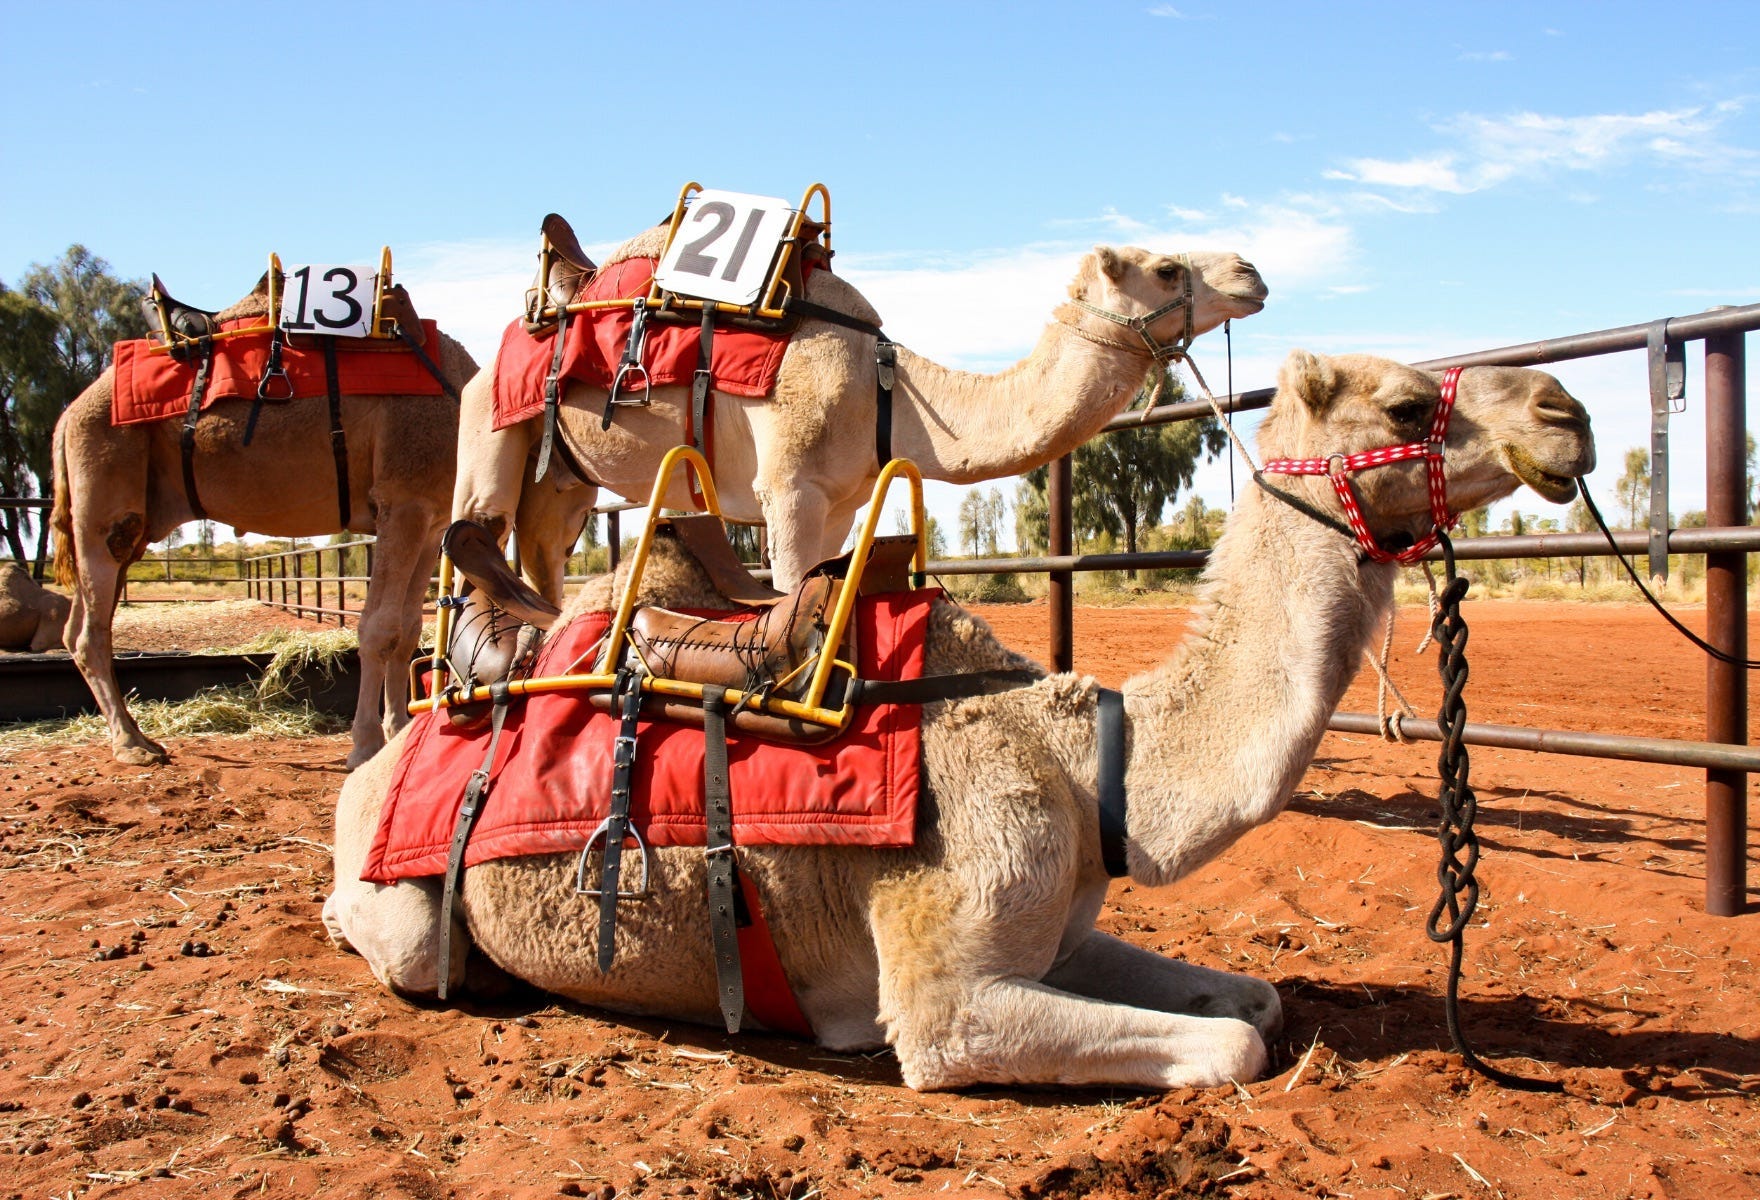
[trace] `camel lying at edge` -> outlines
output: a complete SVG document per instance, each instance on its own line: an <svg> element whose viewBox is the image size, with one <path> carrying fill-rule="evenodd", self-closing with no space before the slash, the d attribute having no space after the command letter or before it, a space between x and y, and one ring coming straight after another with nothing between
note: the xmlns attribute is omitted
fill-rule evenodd
<svg viewBox="0 0 1760 1200"><path fill-rule="evenodd" d="M913 1089L996 1083L1177 1087L1249 1080L1262 1073L1282 1012L1277 990L1260 980L1165 958L1093 928L1108 885L1097 826L1096 685L1089 679L1054 674L1020 690L922 708L924 786L916 844L908 850L740 847L738 865L756 881L788 977L820 1044L844 1052L890 1045ZM1252 488L1242 495L1204 575L1201 619L1164 665L1125 683L1129 877L1150 887L1175 881L1284 808L1391 601L1395 566L1364 560L1350 536ZM621 912L613 969L600 975L592 954L597 902L574 895L574 853L486 863L466 873L461 918L451 923L453 983L466 982L465 947L531 984L609 1010L714 1024L719 1020L700 847L654 850L652 897ZM1473 368L1460 375L1456 416L1446 438L1447 503L1457 512L1485 505L1525 484L1563 504L1595 461L1587 413L1550 375L1523 369ZM1265 456L1324 456L1423 440L1441 391L1435 376L1368 356L1321 357L1293 352L1258 440ZM323 914L334 941L357 949L383 984L412 994L436 992L439 880L370 885L358 880L402 738L346 781L337 812L334 889ZM1432 524L1423 462L1404 462L1355 477L1364 518L1375 537L1422 536ZM1023 666L980 621L944 600L931 612L926 674ZM706 603L707 580L688 559L651 566L644 591L675 608ZM1338 515L1341 503L1324 476L1279 481L1313 508ZM567 615L611 606L613 583L599 579L574 598Z"/></svg>

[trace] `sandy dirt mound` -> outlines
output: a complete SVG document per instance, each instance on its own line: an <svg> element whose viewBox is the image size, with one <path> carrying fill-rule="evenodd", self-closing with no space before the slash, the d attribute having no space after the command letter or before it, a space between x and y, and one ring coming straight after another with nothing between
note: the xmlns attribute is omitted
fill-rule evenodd
<svg viewBox="0 0 1760 1200"><path fill-rule="evenodd" d="M1434 748L1329 735L1289 812L1172 889L1115 886L1102 926L1141 945L1275 981L1289 1016L1268 1079L1243 1087L1160 1094L1002 1090L923 1096L902 1088L891 1056L843 1057L783 1039L600 1016L522 991L460 1009L408 1002L380 991L359 959L328 947L318 915L329 884L330 819L346 737L290 743L191 738L157 771L117 766L99 746L49 750L10 745L0 736L0 1196L456 1196L845 1197L955 1195L1035 1197L1716 1197L1760 1194L1760 976L1755 972L1756 916L1705 918L1701 772L1494 751L1475 752L1485 895L1469 939L1463 997L1467 1035L1486 1057L1520 1073L1563 1081L1562 1096L1506 1091L1464 1070L1443 1026L1444 953L1421 930L1436 893ZM1648 614L1633 608L1490 603L1473 605L1471 719L1690 738L1702 727L1703 666ZM1187 620L1179 610L1080 610L1077 666L1112 684L1164 655ZM1045 654L1044 607L985 610L1014 645ZM1430 656L1400 665L1397 677L1422 712L1434 711ZM1346 707L1373 709L1373 689L1361 680ZM1400 640L1408 651L1423 627L1411 617Z"/></svg>

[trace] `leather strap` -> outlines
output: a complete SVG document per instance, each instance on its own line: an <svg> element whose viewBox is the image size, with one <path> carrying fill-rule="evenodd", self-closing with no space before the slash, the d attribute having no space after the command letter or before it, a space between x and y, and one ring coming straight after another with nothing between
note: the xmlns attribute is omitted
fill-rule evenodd
<svg viewBox="0 0 1760 1200"><path fill-rule="evenodd" d="M643 359L645 351L646 327L649 311L642 299L638 298L634 305L630 330L624 353L608 390L601 426L602 431L610 428L616 406L620 403L646 403L646 401L619 401L626 376L639 373L642 377L645 394L649 384Z"/></svg>
<svg viewBox="0 0 1760 1200"><path fill-rule="evenodd" d="M633 671L626 669L618 671L615 695L620 712L620 728L614 743L614 772L602 854L597 962L601 973L609 971L614 958L614 938L623 843L628 834L633 774L636 757L636 733L642 695L639 676Z"/></svg>
<svg viewBox="0 0 1760 1200"><path fill-rule="evenodd" d="M343 424L336 338L327 336L322 339L330 422L330 440L336 471L340 529L348 529L352 510L351 506L346 438Z"/></svg>
<svg viewBox="0 0 1760 1200"><path fill-rule="evenodd" d="M1124 699L1122 693L1111 689L1100 689L1098 716L1099 765L1097 789L1101 851L1107 872L1113 879L1128 875L1125 769Z"/></svg>
<svg viewBox="0 0 1760 1200"><path fill-rule="evenodd" d="M551 365L544 382L544 417L534 482L542 481L546 476L553 447L557 440L559 404L561 389L561 371L571 314L563 307L558 317Z"/></svg>
<svg viewBox="0 0 1760 1200"><path fill-rule="evenodd" d="M690 425L688 437L695 449L713 466L710 424L714 327L716 309L711 305L705 305L701 317L697 363L692 382L692 399L688 418ZM700 508L707 508L694 473L687 476L692 502Z"/></svg>
<svg viewBox="0 0 1760 1200"><path fill-rule="evenodd" d="M737 866L734 851L725 718L726 714L725 687L707 684L703 689L704 747L704 772L707 892L718 1000L728 1034L738 1034L745 1007L735 889Z"/></svg>
<svg viewBox="0 0 1760 1200"><path fill-rule="evenodd" d="M925 676L916 679L895 681L856 679L850 682L844 692L845 702L852 704L922 704L994 694L1015 688L1031 686L1044 676L1026 668Z"/></svg>
<svg viewBox="0 0 1760 1200"><path fill-rule="evenodd" d="M440 385L444 393L456 404L461 400L459 391L444 374L439 366L418 341L400 324L394 323L392 327L393 332L417 358L420 363Z"/></svg>
<svg viewBox="0 0 1760 1200"><path fill-rule="evenodd" d="M492 702L491 735L483 761L470 778L457 818L449 850L438 922L438 999L447 1000L451 968L451 925L461 892L466 847L490 789L490 776L509 705L509 692L506 680L491 685Z"/></svg>
<svg viewBox="0 0 1760 1200"><path fill-rule="evenodd" d="M197 520L206 520L207 514L199 498L194 471L195 433L208 384L213 355L213 342L204 338L200 345L200 359L190 394L186 416L181 435L181 458L184 487L192 514Z"/></svg>
<svg viewBox="0 0 1760 1200"><path fill-rule="evenodd" d="M892 457L893 392L895 380L896 344L883 334L877 334L876 353L876 452L879 466L883 469Z"/></svg>
<svg viewBox="0 0 1760 1200"><path fill-rule="evenodd" d="M241 444L246 447L251 445L264 402L271 400L281 402L293 399L293 385L283 365L284 336L282 328L278 325L272 329L268 353L248 417ZM285 392L280 395L272 395L277 379Z"/></svg>

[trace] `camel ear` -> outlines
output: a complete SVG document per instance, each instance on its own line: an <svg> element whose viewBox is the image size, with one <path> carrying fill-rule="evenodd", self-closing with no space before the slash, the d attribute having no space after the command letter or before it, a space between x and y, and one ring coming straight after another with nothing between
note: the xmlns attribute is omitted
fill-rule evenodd
<svg viewBox="0 0 1760 1200"><path fill-rule="evenodd" d="M1278 380L1278 391L1292 393L1316 414L1322 413L1330 406L1336 386L1335 373L1326 359L1301 349L1291 351L1280 370Z"/></svg>
<svg viewBox="0 0 1760 1200"><path fill-rule="evenodd" d="M1109 246L1095 246L1093 253L1097 264L1103 275L1115 282L1119 280L1123 271L1123 262L1116 252Z"/></svg>

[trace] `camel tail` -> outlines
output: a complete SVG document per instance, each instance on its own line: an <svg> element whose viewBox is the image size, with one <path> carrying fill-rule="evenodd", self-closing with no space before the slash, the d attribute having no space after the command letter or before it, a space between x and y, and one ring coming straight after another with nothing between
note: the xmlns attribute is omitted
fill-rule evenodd
<svg viewBox="0 0 1760 1200"><path fill-rule="evenodd" d="M63 441L63 424L58 422L52 438L53 499L50 520L55 542L53 568L56 581L64 588L73 588L77 583L74 539L67 465Z"/></svg>

